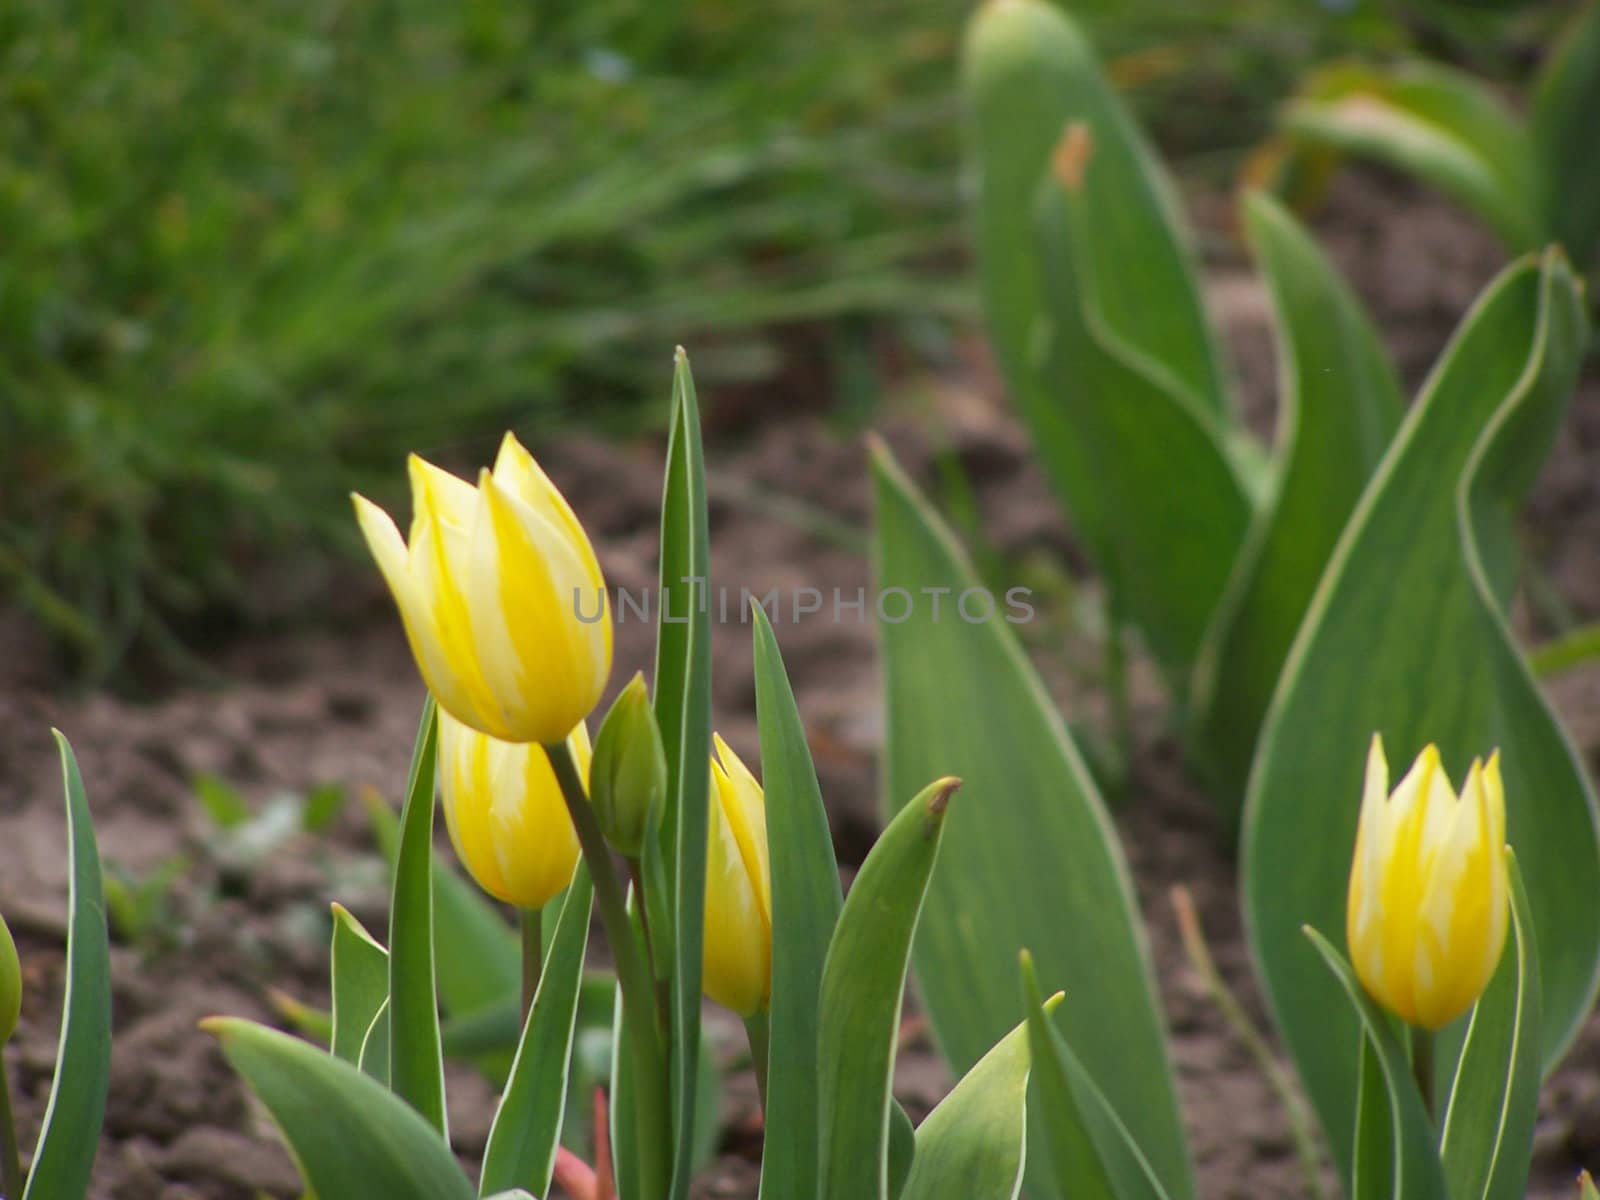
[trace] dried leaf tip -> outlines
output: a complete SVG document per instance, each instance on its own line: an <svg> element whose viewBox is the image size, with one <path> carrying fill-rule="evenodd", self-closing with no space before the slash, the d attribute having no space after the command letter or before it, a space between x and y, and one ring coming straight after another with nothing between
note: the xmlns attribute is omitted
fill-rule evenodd
<svg viewBox="0 0 1600 1200"><path fill-rule="evenodd" d="M1095 150L1094 137L1087 123L1081 119L1069 122L1051 155L1051 167L1054 177L1069 191L1078 191L1083 185L1086 170Z"/></svg>

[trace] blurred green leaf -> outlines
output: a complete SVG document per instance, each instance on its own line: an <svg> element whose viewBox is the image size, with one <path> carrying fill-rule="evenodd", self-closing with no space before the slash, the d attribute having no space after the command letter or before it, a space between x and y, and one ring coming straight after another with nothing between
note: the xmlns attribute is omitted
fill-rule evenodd
<svg viewBox="0 0 1600 1200"><path fill-rule="evenodd" d="M1201 301L1181 214L1157 160L1102 75L1091 48L1064 14L1042 0L980 6L970 24L963 56L963 77L978 167L977 226L986 315L1010 393L1028 424L1041 461L1119 602L1145 633L1162 664L1182 679L1250 519L1247 488L1234 461L1232 420L1217 352Z"/></svg>
<svg viewBox="0 0 1600 1200"><path fill-rule="evenodd" d="M517 1056L491 1128L484 1157L479 1193L522 1185L542 1196L548 1190L560 1139L594 891L587 868L581 861L568 890L548 953L544 956L539 985L518 1047Z"/></svg>
<svg viewBox="0 0 1600 1200"><path fill-rule="evenodd" d="M389 961L390 1084L395 1094L413 1106L447 1140L448 1134L435 969L431 866L436 783L437 725L435 702L430 694L425 703L410 770L405 803L402 810L390 910Z"/></svg>
<svg viewBox="0 0 1600 1200"><path fill-rule="evenodd" d="M708 594L710 567L704 466L697 398L687 355L679 348L675 362L671 426L661 517L658 638L656 653L654 702L668 760L669 794L663 820L670 899L672 966L670 996L671 1115L674 1144L670 1197L686 1200L695 1142L697 1074L699 1062L704 900L711 743L711 636Z"/></svg>
<svg viewBox="0 0 1600 1200"><path fill-rule="evenodd" d="M1520 1200L1525 1197L1542 1074L1540 1035L1541 1007L1538 953L1533 936L1532 915L1515 855L1507 850L1513 935L1496 974L1473 1010L1446 1102L1439 1141L1448 1193L1455 1200Z"/></svg>
<svg viewBox="0 0 1600 1200"><path fill-rule="evenodd" d="M348 911L338 904L332 906L332 931L330 955L332 1014L332 1032L329 1048L331 1053L345 1062L359 1065L364 1042L377 1014L389 999L390 973L389 954Z"/></svg>
<svg viewBox="0 0 1600 1200"><path fill-rule="evenodd" d="M845 899L828 952L821 982L817 1062L821 1149L820 1187L816 1195L823 1200L887 1200L893 1075L911 946L939 849L947 805L960 780L942 777L918 792L885 829L869 853Z"/></svg>
<svg viewBox="0 0 1600 1200"><path fill-rule="evenodd" d="M753 604L754 675L768 838L771 851L772 922L781 935L773 937L772 996L761 1192L762 1200L809 1200L816 1192L819 1166L818 1059L819 989L828 950L843 900L827 817L804 729L771 624L763 608Z"/></svg>
<svg viewBox="0 0 1600 1200"><path fill-rule="evenodd" d="M390 999L386 996L375 1014L362 1040L356 1064L362 1072L386 1087L391 1087L392 1074L391 1069L392 1054L391 1015Z"/></svg>
<svg viewBox="0 0 1600 1200"><path fill-rule="evenodd" d="M1015 1200L1022 1186L1026 1132L1026 1102L1030 1062L1027 1024L1011 1032L967 1073L916 1130L916 1155L902 1195L903 1200L938 1200L955 1195L967 1200Z"/></svg>
<svg viewBox="0 0 1600 1200"><path fill-rule="evenodd" d="M1407 1056L1396 1040L1386 1018L1373 1007L1344 957L1315 929L1307 925L1303 931L1338 982L1344 1000L1361 1024L1361 1044L1375 1057L1385 1092L1382 1097L1389 1120L1386 1140L1388 1171L1379 1171L1375 1162L1369 1175L1365 1163L1357 1181L1366 1182L1388 1177L1370 1199L1445 1200L1448 1195L1435 1148L1432 1124L1411 1075ZM1362 1093L1363 1115L1376 1111L1367 1107L1373 1094ZM1356 1190L1357 1200L1369 1200L1363 1190ZM1371 1146L1363 1141L1363 1151Z"/></svg>
<svg viewBox="0 0 1600 1200"><path fill-rule="evenodd" d="M294 1037L236 1018L211 1018L204 1026L217 1037L230 1064L244 1077L282 1131L312 1193L344 1200L472 1200L475 1193L440 1133L407 1104L354 1067Z"/></svg>
<svg viewBox="0 0 1600 1200"><path fill-rule="evenodd" d="M1537 79L1532 99L1531 132L1541 210L1549 235L1561 243L1581 271L1592 267L1600 237L1600 158L1593 153L1595 113L1600 110L1600 5L1590 1L1579 5L1559 43L1549 55Z"/></svg>
<svg viewBox="0 0 1600 1200"><path fill-rule="evenodd" d="M1547 1021L1542 1030L1542 1058L1548 1068L1593 1003L1600 946L1600 909L1571 903L1574 895L1600 894L1600 856L1593 796L1571 747L1531 677L1506 624L1506 608L1515 581L1517 509L1559 426L1582 354L1586 328L1578 285L1564 259L1554 252L1514 263L1491 285L1459 329L1363 496L1326 570L1290 654L1264 725L1245 808L1241 874L1246 927L1271 1006L1343 1171L1349 1172L1358 1039L1356 1021L1307 973L1299 926L1342 931L1365 749L1376 730L1397 761L1407 762L1426 743L1436 743L1457 780L1470 759L1499 747L1504 765L1509 839L1526 868ZM1459 1022L1440 1042L1441 1069L1448 1070L1460 1037Z"/></svg>
<svg viewBox="0 0 1600 1200"><path fill-rule="evenodd" d="M110 1079L112 1026L109 942L100 863L91 814L75 755L66 737L56 729L64 783L70 861L66 982L60 1035L49 1099L21 1200L74 1200L87 1194L104 1114Z"/></svg>
<svg viewBox="0 0 1600 1200"><path fill-rule="evenodd" d="M1282 125L1294 138L1376 160L1419 177L1453 197L1487 222L1514 253L1537 247L1547 236L1537 206L1535 166L1528 131L1481 82L1463 72L1433 63L1411 62L1387 68L1345 61L1317 71L1283 112Z"/></svg>
<svg viewBox="0 0 1600 1200"><path fill-rule="evenodd" d="M939 771L961 776L970 796L951 813L950 846L930 891L916 950L918 987L943 1053L958 1073L975 1063L1016 1022L1015 964L1018 950L1030 946L1046 979L1072 983L1072 990L1056 1021L1152 1162L1168 1191L1177 1198L1192 1194L1190 1171L1147 950L1127 871L1112 824L1055 707L1000 613L981 623L935 618L925 603L900 623L880 621L886 710L884 789L891 800ZM874 460L876 501L875 580L878 590L947 587L954 596L980 585L970 565L921 496L885 453ZM1029 1171L1029 1192L1059 1196L1049 1176L1036 1167Z"/></svg>
<svg viewBox="0 0 1600 1200"><path fill-rule="evenodd" d="M1244 201L1245 227L1268 286L1275 313L1279 363L1279 467L1267 501L1258 510L1202 644L1191 687L1194 726L1190 738L1211 777L1213 798L1236 826L1258 731L1291 643L1341 531L1399 422L1403 396L1382 344L1352 291L1336 274L1312 238L1274 200L1255 192Z"/></svg>
<svg viewBox="0 0 1600 1200"><path fill-rule="evenodd" d="M241 825L250 819L251 811L249 805L238 791L219 777L210 774L198 777L194 784L196 795L212 821L219 830L229 830Z"/></svg>

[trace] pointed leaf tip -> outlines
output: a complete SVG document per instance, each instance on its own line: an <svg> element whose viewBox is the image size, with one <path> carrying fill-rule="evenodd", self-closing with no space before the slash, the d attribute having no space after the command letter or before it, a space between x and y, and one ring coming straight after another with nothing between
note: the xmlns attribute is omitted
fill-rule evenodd
<svg viewBox="0 0 1600 1200"><path fill-rule="evenodd" d="M964 780L954 776L949 776L934 782L932 786L936 789L928 802L928 813L933 816L942 816L948 806L950 799L962 786Z"/></svg>

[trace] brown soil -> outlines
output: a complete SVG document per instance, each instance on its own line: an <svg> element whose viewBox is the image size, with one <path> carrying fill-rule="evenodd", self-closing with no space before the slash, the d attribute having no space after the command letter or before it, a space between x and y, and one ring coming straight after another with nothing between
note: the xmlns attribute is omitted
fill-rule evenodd
<svg viewBox="0 0 1600 1200"><path fill-rule="evenodd" d="M65 835L49 726L62 727L77 746L106 861L139 878L180 853L192 861L172 893L172 912L141 945L114 948L116 1030L112 1092L91 1194L99 1200L244 1199L298 1195L294 1169L196 1021L214 1012L272 1019L268 989L325 1002L326 902L336 898L381 928L383 872L353 803L321 839L302 836L250 868L228 860L193 793L197 775L218 774L259 806L276 793L332 782L398 796L422 693L393 615L371 572L359 564L311 631L234 643L217 656L225 687L179 690L146 704L55 694L37 680L37 661L10 625L0 706L0 898L27 966L24 1023L8 1055L26 1143L43 1112L61 990ZM1118 815L1147 919L1203 1196L1272 1197L1305 1194L1280 1107L1183 957L1167 892L1174 883L1191 887L1223 974L1260 1019L1236 910L1234 873L1211 812L1164 731L1163 700L1140 670L1136 717L1140 750L1127 802ZM870 516L860 440L830 427L823 405L773 409L707 397L715 582L762 593L774 586L854 589L869 583L860 544ZM1438 202L1375 175L1345 178L1319 229L1377 313L1410 383L1424 373L1454 322L1498 263L1498 253L1471 221ZM933 445L952 448L973 486L991 545L1010 561L1079 559L976 342L939 377L904 374L879 423L913 474L931 481ZM872 626L814 618L780 622L779 634L810 734L843 863L858 863L875 832L875 761L881 733ZM619 447L579 438L538 449L597 540L611 584L637 590L651 584L661 447L653 442ZM1531 507L1530 527L1544 570L1578 616L1600 618L1600 382L1591 375ZM1593 1022L1545 1093L1533 1194L1570 1197L1576 1168L1600 1159L1600 1021ZM1273 370L1264 297L1229 238L1218 197L1196 197L1207 232L1211 288L1253 419L1270 425ZM748 630L735 622L720 628L715 648L717 727L753 761L755 739ZM754 1092L748 1073L732 1073L726 1095L724 1149L701 1186L706 1197L754 1196ZM1096 717L1096 694L1075 663L1092 657L1076 632L1036 649L1049 684L1071 717ZM1600 672L1570 674L1551 689L1592 768L1600 754ZM481 1151L492 1097L469 1071L452 1071L453 1126L463 1154ZM900 1091L915 1113L932 1106L949 1082L925 1038L913 1038L901 1060ZM650 628L627 620L618 626L616 683L650 664ZM733 1056L738 1027L719 1018L713 1032Z"/></svg>

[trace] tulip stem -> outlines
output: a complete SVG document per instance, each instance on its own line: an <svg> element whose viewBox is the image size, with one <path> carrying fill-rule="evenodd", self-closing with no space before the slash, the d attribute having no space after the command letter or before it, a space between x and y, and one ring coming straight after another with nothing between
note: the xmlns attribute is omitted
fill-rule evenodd
<svg viewBox="0 0 1600 1200"><path fill-rule="evenodd" d="M579 770L566 741L544 746L562 792L592 880L596 902L612 953L621 994L627 1037L634 1064L637 1126L636 1131L641 1189L647 1198L660 1196L671 1171L666 1127L668 1088L651 976L646 968L611 854L589 803ZM638 900L643 912L644 896Z"/></svg>
<svg viewBox="0 0 1600 1200"><path fill-rule="evenodd" d="M1412 1071L1422 1099L1424 1108L1431 1118L1435 1115L1434 1090L1435 1059L1434 1048L1434 1033L1414 1026L1411 1032L1412 1050Z"/></svg>
<svg viewBox="0 0 1600 1200"><path fill-rule="evenodd" d="M543 952L542 937L542 909L522 906L519 910L519 926L521 938L521 982L522 1018L525 1025L537 994L541 976Z"/></svg>
<svg viewBox="0 0 1600 1200"><path fill-rule="evenodd" d="M767 1082L770 1047L770 1019L768 1011L764 1010L744 1019L752 1063L763 1113L767 1111Z"/></svg>
<svg viewBox="0 0 1600 1200"><path fill-rule="evenodd" d="M25 1180L20 1161L20 1154L12 1110L8 1081L3 1062L0 1062L0 1189L5 1197L20 1198L23 1194Z"/></svg>

